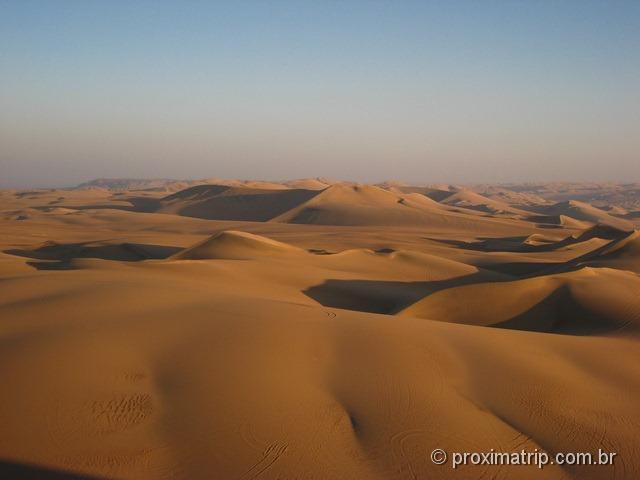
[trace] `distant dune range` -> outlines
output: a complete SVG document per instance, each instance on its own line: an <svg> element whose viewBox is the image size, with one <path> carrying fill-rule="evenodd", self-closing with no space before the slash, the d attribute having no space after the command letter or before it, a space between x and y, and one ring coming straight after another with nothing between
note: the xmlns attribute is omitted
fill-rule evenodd
<svg viewBox="0 0 640 480"><path fill-rule="evenodd" d="M574 228L585 228L594 224L605 224L628 230L634 229L632 223L585 204L577 202L540 207L527 211L467 190L452 192L432 189L425 194L414 191L403 192L398 188L385 189L371 185L336 184L320 189L292 189L284 184L281 189L205 184L191 187L167 196L153 199L136 197L122 197L123 201L130 201L132 210L165 213L215 220L266 221L322 225L363 226L377 226L394 225L473 230L510 230L515 220ZM503 222L503 218L509 218L511 222ZM310 183L299 181L296 185Z"/></svg>
<svg viewBox="0 0 640 480"><path fill-rule="evenodd" d="M201 218L220 220L268 221L301 204L318 195L318 191L293 189L258 189L242 187L234 187L202 185L187 189L160 199L157 211L161 213L169 213Z"/></svg>
<svg viewBox="0 0 640 480"><path fill-rule="evenodd" d="M407 185L396 182L368 185L314 178L279 182L208 179L195 181L118 179L93 181L74 189L0 191L0 478L253 479L466 479L489 478L546 479L630 479L640 477L640 337L640 216L633 207L632 185L580 184L495 186ZM468 466L434 465L428 456L434 448L464 452L506 451L595 452L599 449L618 453L614 466ZM552 197L566 189L580 193L579 200ZM625 205L603 204L602 198L625 198ZM588 203L587 195L598 195L598 208Z"/></svg>

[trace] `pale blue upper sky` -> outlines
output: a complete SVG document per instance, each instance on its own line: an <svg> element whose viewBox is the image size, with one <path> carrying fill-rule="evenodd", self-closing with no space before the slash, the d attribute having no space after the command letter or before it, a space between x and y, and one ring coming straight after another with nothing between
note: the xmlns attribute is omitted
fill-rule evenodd
<svg viewBox="0 0 640 480"><path fill-rule="evenodd" d="M365 181L397 179L413 182L472 182L538 180L640 180L640 1L331 1L62 1L0 0L0 187L69 185L95 177L154 177L195 178L212 176L273 179L324 176Z"/></svg>

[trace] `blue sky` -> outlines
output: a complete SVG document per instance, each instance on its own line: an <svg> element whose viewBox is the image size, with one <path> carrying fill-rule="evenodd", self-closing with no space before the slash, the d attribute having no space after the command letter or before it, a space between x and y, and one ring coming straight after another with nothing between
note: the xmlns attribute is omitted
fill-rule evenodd
<svg viewBox="0 0 640 480"><path fill-rule="evenodd" d="M534 2L268 1L18 1L0 1L0 187L69 185L94 177L161 177L188 178L214 176L271 179L324 176L366 181L393 179L418 182L474 182L540 180L640 180L640 2L538 1Z"/></svg>

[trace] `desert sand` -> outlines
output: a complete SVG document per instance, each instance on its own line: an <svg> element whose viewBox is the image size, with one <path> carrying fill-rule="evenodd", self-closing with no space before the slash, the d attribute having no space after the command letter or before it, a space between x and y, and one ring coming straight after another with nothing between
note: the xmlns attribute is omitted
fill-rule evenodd
<svg viewBox="0 0 640 480"><path fill-rule="evenodd" d="M565 184L470 186L382 184L366 185L318 178L279 182L210 180L96 181L71 189L0 192L0 478L226 479L631 479L640 477L640 243L637 186ZM438 447L448 452L528 451L563 452L617 452L614 465L501 465L434 465L429 454Z"/></svg>

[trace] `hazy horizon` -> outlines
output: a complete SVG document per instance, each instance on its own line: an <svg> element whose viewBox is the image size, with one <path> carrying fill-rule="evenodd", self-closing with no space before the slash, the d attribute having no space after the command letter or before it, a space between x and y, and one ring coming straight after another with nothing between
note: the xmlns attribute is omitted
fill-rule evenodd
<svg viewBox="0 0 640 480"><path fill-rule="evenodd" d="M323 177L369 182L391 179L413 183L498 183L532 181L640 181L640 2L440 2L219 2L184 2L2 1L0 5L0 110L0 188L67 187L96 178L245 178L270 180Z"/></svg>
<svg viewBox="0 0 640 480"><path fill-rule="evenodd" d="M402 180L395 178L385 178L365 180L350 178L340 178L323 176L309 177L276 177L270 178L234 177L213 176L172 178L160 177L99 177L83 180L73 183L47 183L40 185L34 184L19 186L4 186L0 183L0 189L12 190L41 189L73 189L79 186L100 180L109 181L146 181L151 182L156 181L195 182L216 179L223 181L246 181L283 183L297 180L316 179L340 183L357 183L368 184L397 183L409 186L447 185L459 187L477 187L483 185L507 186L512 185L524 185L529 184L534 185L555 184L578 185L598 184L629 185L640 184L640 181L628 180L591 180L587 179L581 180L565 179L545 180L489 181L485 182L479 181L458 182L443 180Z"/></svg>

